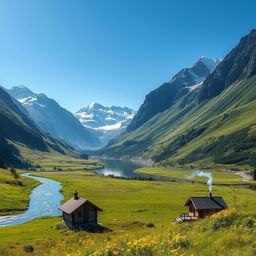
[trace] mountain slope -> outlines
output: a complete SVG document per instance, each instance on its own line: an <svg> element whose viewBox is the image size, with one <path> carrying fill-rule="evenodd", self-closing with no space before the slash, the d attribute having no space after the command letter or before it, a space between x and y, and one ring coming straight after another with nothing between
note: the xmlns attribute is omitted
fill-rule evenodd
<svg viewBox="0 0 256 256"><path fill-rule="evenodd" d="M202 57L190 68L186 68L182 70L173 77L169 82L165 83L155 90L149 93L146 97L144 102L129 126L128 125L127 131L132 131L136 129L155 115L159 113L164 111L172 106L178 98L189 92L197 87L196 85L200 86L200 84L216 67L220 63L220 59L211 59L206 57Z"/></svg>
<svg viewBox="0 0 256 256"><path fill-rule="evenodd" d="M29 116L39 127L53 136L64 140L71 145L76 149L80 150L92 148L98 148L100 143L98 139L87 129L81 125L79 121L69 112L65 109L60 106L57 102L43 94L37 94L33 92L24 86L17 86L7 91L22 104L29 114Z"/></svg>
<svg viewBox="0 0 256 256"><path fill-rule="evenodd" d="M23 145L32 149L43 151L47 151L51 150L56 151L62 154L70 153L72 152L72 148L63 142L55 139L49 136L43 132L21 111L7 92L0 87L0 140L1 144L0 149L0 157L4 158L8 165L21 166L28 165L24 160L20 154L19 150L13 145L16 143Z"/></svg>
<svg viewBox="0 0 256 256"><path fill-rule="evenodd" d="M175 101L175 103L168 109L156 115L132 132L128 131L111 143L98 154L115 156L120 157L132 157L136 156L153 159L156 162L167 165L190 163L203 160L211 162L222 163L248 164L256 166L256 117L255 113L256 87L256 75L254 75L255 65L255 44L250 43L255 38L256 30L253 30L249 35L242 39L238 46L227 55L213 73L209 75L201 87L195 88ZM232 65L230 65L230 56L233 56L233 60L240 59L244 59L248 52L251 52L245 66L241 69L234 60ZM224 90L219 90L219 86L215 84L215 78L220 75L225 79L222 81L234 81L230 84L223 82L221 85ZM216 85L216 96L201 98L210 86L212 91ZM235 72L236 81L228 80ZM227 69L233 70L231 72L225 73ZM243 43L248 41L248 45Z"/></svg>
<svg viewBox="0 0 256 256"><path fill-rule="evenodd" d="M135 111L126 107L122 108L117 106L106 107L100 104L93 102L87 107L81 109L73 115L81 122L81 124L85 127L91 130L91 132L95 134L95 136L99 138L101 142L102 146L105 146L108 142L122 133L126 129L128 125L131 121L135 114Z"/></svg>
<svg viewBox="0 0 256 256"><path fill-rule="evenodd" d="M218 95L236 81L243 80L251 77L256 74L256 30L252 30L250 34L246 36L241 39L239 44L225 57L225 62L220 63L215 72L208 76L200 93L199 97L199 101L206 99L212 98Z"/></svg>

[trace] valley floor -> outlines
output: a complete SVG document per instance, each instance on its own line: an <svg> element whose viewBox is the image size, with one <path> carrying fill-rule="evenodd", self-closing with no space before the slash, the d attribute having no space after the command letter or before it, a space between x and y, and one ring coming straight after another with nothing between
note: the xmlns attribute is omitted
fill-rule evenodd
<svg viewBox="0 0 256 256"><path fill-rule="evenodd" d="M62 217L43 217L21 225L0 228L0 255L27 255L26 246L33 246L34 252L29 255L99 255L103 256L120 255L185 255L254 255L253 246L256 228L255 215L255 201L256 191L240 188L213 186L213 194L222 196L230 208L236 209L235 213L229 210L224 216L220 216L215 219L198 221L192 224L184 224L173 226L172 221L181 213L189 211L183 205L189 196L206 196L208 192L206 185L163 181L146 181L115 179L97 175L91 172L81 171L66 171L62 172L36 173L36 175L53 179L62 183L63 187L62 192L66 200L70 198L74 190L78 190L81 197L88 199L105 210L99 215L99 221L101 225L112 231L100 234L82 231L76 232L67 229L62 223Z"/></svg>

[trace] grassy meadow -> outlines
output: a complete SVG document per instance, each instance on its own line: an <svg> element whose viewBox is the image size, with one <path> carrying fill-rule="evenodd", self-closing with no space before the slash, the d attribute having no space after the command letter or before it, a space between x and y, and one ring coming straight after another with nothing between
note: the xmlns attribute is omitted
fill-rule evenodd
<svg viewBox="0 0 256 256"><path fill-rule="evenodd" d="M60 170L67 170L71 171L74 170L94 170L103 167L103 163L97 160L93 159L86 160L84 159L79 158L61 154L54 151L44 152L36 150L32 150L26 147L20 147L20 145L16 144L16 146L20 151L24 159L29 159L29 160L34 167L35 165L37 171L55 171L59 169Z"/></svg>
<svg viewBox="0 0 256 256"><path fill-rule="evenodd" d="M234 248L242 255L249 255L237 245L237 241L243 241L243 246L252 245L252 233L247 230L242 233L238 230L244 227L234 223L243 222L246 218L254 220L256 191L239 188L213 186L213 194L222 196L230 207L239 210L239 215L230 225L238 225L239 229L234 229L234 233L227 236L229 227L224 226L214 230L207 221L207 219L190 224L173 225L172 222L179 214L188 211L183 205L189 196L205 196L208 192L207 186L199 184L187 184L175 182L115 179L84 171L66 171L62 172L37 173L33 175L50 178L61 182L63 186L62 192L65 198L63 202L71 197L74 190L78 190L80 196L88 199L105 210L99 216L99 224L113 231L100 234L81 231L72 231L62 225L62 217L43 217L21 225L0 228L0 255L87 255L101 256L122 255L211 255L235 255ZM210 238L214 239L217 247L209 254ZM35 249L33 253L26 252L26 246L31 246ZM197 233L200 233L201 241L197 241ZM218 247L223 251L217 254ZM234 247L227 249L233 243ZM251 228L254 230L254 221ZM224 249L230 254L225 254ZM228 245L224 243L228 241Z"/></svg>
<svg viewBox="0 0 256 256"><path fill-rule="evenodd" d="M183 168L173 167L169 168L161 167L148 167L144 168L141 168L136 170L137 174L138 173L153 175L164 177L173 178L184 180L188 180L202 182L206 182L208 178L202 177L195 177L191 179L187 176L190 176L193 172L194 171L190 168L185 169ZM228 171L222 168L207 168L209 169L204 169L203 171L212 173L213 179L213 184L248 184L255 183L255 181L250 181L248 182L243 180L242 177L230 171Z"/></svg>

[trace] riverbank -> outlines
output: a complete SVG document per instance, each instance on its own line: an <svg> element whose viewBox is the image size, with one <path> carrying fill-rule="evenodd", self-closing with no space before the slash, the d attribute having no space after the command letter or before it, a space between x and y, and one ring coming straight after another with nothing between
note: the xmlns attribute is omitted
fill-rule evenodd
<svg viewBox="0 0 256 256"><path fill-rule="evenodd" d="M155 177L161 179L161 178L167 180L177 182L188 183L205 184L206 182L206 178L202 177L196 177L192 179L187 178L193 173L193 169L186 168L186 169L174 167L172 168L157 167L153 167L151 168L142 168L135 170L136 173ZM243 185L256 184L256 182L252 181L248 182L247 180L242 179L242 177L233 172L231 172L227 170L208 168L210 169L205 169L204 171L212 173L213 179L213 184L215 185L219 185L223 186L228 185L235 185L233 186Z"/></svg>
<svg viewBox="0 0 256 256"><path fill-rule="evenodd" d="M0 199L1 203L0 212L0 216L7 215L12 215L19 214L25 211L28 207L30 198L30 194L32 190L40 184L40 182L33 179L27 177L19 176L18 178L14 178L11 174L9 170L5 169L0 169Z"/></svg>

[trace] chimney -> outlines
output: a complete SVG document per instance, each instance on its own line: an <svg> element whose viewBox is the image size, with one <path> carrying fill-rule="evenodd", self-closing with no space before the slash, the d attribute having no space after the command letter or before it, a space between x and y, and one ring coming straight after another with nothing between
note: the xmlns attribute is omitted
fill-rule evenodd
<svg viewBox="0 0 256 256"><path fill-rule="evenodd" d="M76 191L74 191L73 196L74 200L78 200L79 199L78 192Z"/></svg>
<svg viewBox="0 0 256 256"><path fill-rule="evenodd" d="M212 198L212 192L209 192L209 197Z"/></svg>

